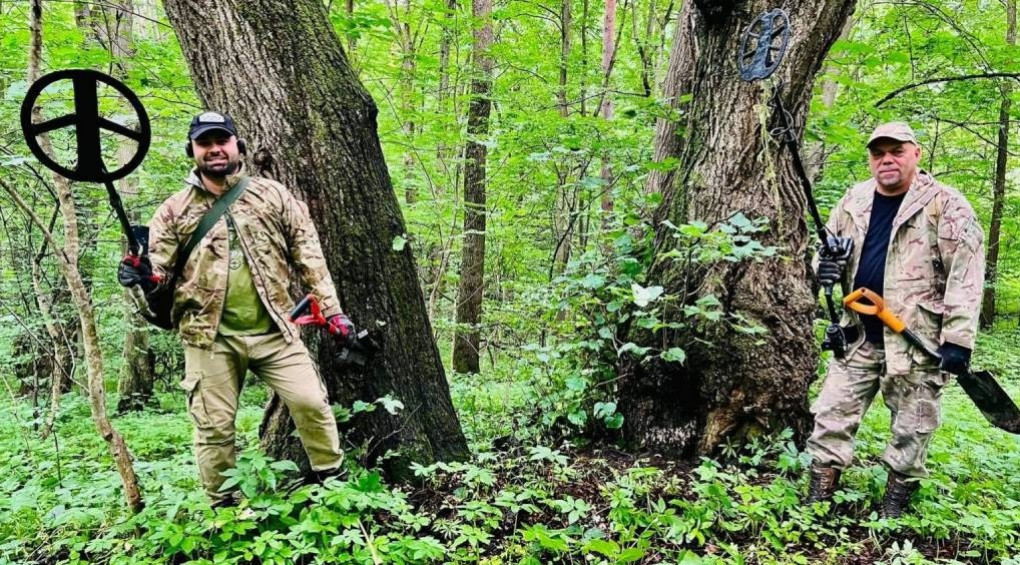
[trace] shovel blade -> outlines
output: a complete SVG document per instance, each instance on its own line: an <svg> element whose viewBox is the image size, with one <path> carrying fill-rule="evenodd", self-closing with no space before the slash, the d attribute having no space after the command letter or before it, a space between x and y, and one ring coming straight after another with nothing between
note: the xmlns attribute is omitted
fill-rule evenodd
<svg viewBox="0 0 1020 565"><path fill-rule="evenodd" d="M1020 410L1003 388L999 384L991 373L987 371L980 371L976 372L969 372L958 376L957 380L966 393L986 418L993 426L1014 434L1020 434Z"/></svg>

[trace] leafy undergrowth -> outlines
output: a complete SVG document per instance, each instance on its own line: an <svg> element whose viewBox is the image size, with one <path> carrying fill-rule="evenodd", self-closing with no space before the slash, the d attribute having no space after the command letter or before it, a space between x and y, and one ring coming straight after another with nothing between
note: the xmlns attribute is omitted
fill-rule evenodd
<svg viewBox="0 0 1020 565"><path fill-rule="evenodd" d="M163 395L161 408L116 419L133 450L147 505L137 517L125 513L120 486L105 447L92 428L86 404L78 396L65 396L57 440L39 441L28 405L0 405L0 532L0 563L436 563L453 562L501 564L588 563L975 563L1020 564L1020 440L988 426L955 384L946 389L943 424L930 446L931 477L923 481L910 510L901 520L880 520L875 512L885 486L885 472L877 461L888 437L888 416L878 400L858 435L858 461L847 471L835 506L801 504L807 460L785 432L692 464L635 456L608 449L576 448L567 443L543 444L535 432L495 438L495 421L516 414L513 404L527 395L475 378L471 387L454 386L455 396L476 445L473 461L417 467L419 485L390 486L375 471L352 467L346 480L292 489L294 464L267 460L255 450L260 399L248 395L237 426L243 451L236 478L246 497L238 507L212 511L202 499L190 450L190 428L178 395ZM989 352L974 363L1006 375L1012 370L1013 356L1000 353L1011 341L984 343ZM458 391L489 387L489 395L473 394L469 403ZM1020 396L1017 381L1003 379L1013 396ZM489 412L494 405L502 408L496 419Z"/></svg>

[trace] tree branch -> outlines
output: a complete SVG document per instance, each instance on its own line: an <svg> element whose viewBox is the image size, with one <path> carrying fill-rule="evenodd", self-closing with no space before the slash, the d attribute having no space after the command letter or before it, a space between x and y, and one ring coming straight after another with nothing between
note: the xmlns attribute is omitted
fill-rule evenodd
<svg viewBox="0 0 1020 565"><path fill-rule="evenodd" d="M1012 78L1020 81L1020 73L996 72L957 76L955 77L942 77L934 78L906 85L895 90L878 101L874 106L878 108L896 96L908 90L929 84L944 82L958 81L976 79L1003 78Z"/></svg>

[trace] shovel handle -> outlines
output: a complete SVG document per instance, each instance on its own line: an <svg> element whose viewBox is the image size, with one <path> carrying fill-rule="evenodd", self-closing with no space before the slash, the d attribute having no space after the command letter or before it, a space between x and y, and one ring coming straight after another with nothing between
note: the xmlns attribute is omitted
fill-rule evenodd
<svg viewBox="0 0 1020 565"><path fill-rule="evenodd" d="M885 308L884 300L876 293L866 288L860 288L847 295L844 299L844 306L860 314L876 316L891 329L896 333L901 334L906 330L905 324L891 311ZM866 299L869 303L860 302Z"/></svg>
<svg viewBox="0 0 1020 565"><path fill-rule="evenodd" d="M860 314L877 316L881 321L896 333L902 336L912 345L920 349L936 361L941 361L941 356L934 350L928 346L913 332L890 310L885 308L884 300L876 293L866 288L859 288L844 298L844 306ZM868 300L870 304L859 302L863 299Z"/></svg>

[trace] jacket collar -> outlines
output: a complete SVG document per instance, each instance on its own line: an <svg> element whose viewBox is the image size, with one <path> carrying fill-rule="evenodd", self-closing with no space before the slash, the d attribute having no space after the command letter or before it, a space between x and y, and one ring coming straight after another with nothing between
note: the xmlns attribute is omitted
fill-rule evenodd
<svg viewBox="0 0 1020 565"><path fill-rule="evenodd" d="M187 184L214 198L218 198L218 196L212 194L203 184L198 171L197 167L193 167L190 171L185 180ZM235 173L227 176L227 186L232 187L246 175L245 168L243 162Z"/></svg>
<svg viewBox="0 0 1020 565"><path fill-rule="evenodd" d="M919 168L901 204L893 225L894 231L900 225L922 209L937 194L935 178L925 171ZM867 232L877 184L873 178L857 185L851 189L844 207L855 223L863 232Z"/></svg>

